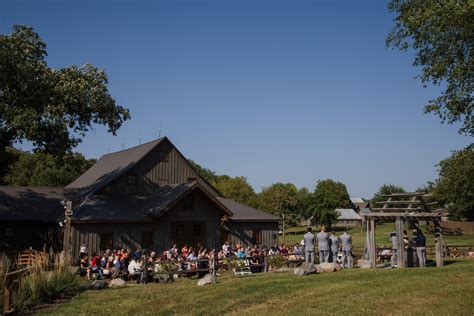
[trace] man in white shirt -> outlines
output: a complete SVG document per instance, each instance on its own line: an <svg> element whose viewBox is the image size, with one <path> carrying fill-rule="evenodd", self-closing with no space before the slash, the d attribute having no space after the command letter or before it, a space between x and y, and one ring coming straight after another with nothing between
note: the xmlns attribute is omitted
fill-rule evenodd
<svg viewBox="0 0 474 316"><path fill-rule="evenodd" d="M143 267L139 264L141 263L137 262L135 258L132 258L130 262L128 267L129 275L132 277L137 279L137 283L142 283L143 281Z"/></svg>

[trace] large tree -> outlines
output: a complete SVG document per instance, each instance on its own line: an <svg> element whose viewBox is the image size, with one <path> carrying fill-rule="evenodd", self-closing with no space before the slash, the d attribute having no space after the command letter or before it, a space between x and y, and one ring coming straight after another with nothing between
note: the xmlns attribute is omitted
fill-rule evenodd
<svg viewBox="0 0 474 316"><path fill-rule="evenodd" d="M461 150L453 152L452 156L444 160L439 163L439 178L434 189L435 193L447 204L450 214L453 219L474 221L474 144L471 145Z"/></svg>
<svg viewBox="0 0 474 316"><path fill-rule="evenodd" d="M7 152L14 158L4 179L4 182L9 185L28 186L57 186L61 187L67 185L73 181L88 169L95 163L94 159L85 159L83 155L79 153L67 153L60 157L54 156L50 154L39 152L32 153L8 147Z"/></svg>
<svg viewBox="0 0 474 316"><path fill-rule="evenodd" d="M221 176L218 176L210 182L226 197L232 199L238 202L250 205L255 205L256 194L251 185L247 181L246 177L232 177L225 175Z"/></svg>
<svg viewBox="0 0 474 316"><path fill-rule="evenodd" d="M387 197L383 197L383 195L388 195L394 193L404 193L406 192L404 188L403 187L391 184L383 184L374 195L370 202L370 203L373 208L382 207L375 202L387 201Z"/></svg>
<svg viewBox="0 0 474 316"><path fill-rule="evenodd" d="M88 64L81 67L74 66L58 69L53 69L49 67L45 59L47 55L46 44L30 26L14 25L12 34L4 35L0 34L0 155L3 163L9 161L6 157L6 148L17 142L26 140L32 143L35 150L59 156L71 151L81 140L94 124L106 125L109 132L115 134L125 120L131 118L128 109L116 104L115 100L109 93L107 87L108 79L105 71ZM1 178L6 169L3 164L0 173Z"/></svg>
<svg viewBox="0 0 474 316"><path fill-rule="evenodd" d="M275 183L268 187L264 187L258 195L257 205L259 209L280 217L285 217L285 223L289 225L295 225L298 221L300 217L298 213L298 190L294 184L288 183Z"/></svg>
<svg viewBox="0 0 474 316"><path fill-rule="evenodd" d="M189 163L195 168L199 175L205 179L210 182L214 181L218 177L216 174L216 172L210 169L203 167L194 161L190 159L188 159Z"/></svg>
<svg viewBox="0 0 474 316"><path fill-rule="evenodd" d="M411 46L415 51L414 66L421 68L421 73L419 77L425 86L429 83L441 86L443 90L440 96L428 102L425 107L425 113L433 112L438 115L442 121L451 124L455 122L461 122L462 126L459 132L474 135L474 119L472 115L474 96L474 1L470 0L391 0L388 5L389 11L396 14L394 27L387 37L386 44L406 52Z"/></svg>
<svg viewBox="0 0 474 316"><path fill-rule="evenodd" d="M313 222L330 227L337 219L338 215L335 209L338 208L347 208L351 207L351 201L346 187L343 183L329 179L324 180L318 180L313 195L313 201L310 207L310 212L313 218Z"/></svg>

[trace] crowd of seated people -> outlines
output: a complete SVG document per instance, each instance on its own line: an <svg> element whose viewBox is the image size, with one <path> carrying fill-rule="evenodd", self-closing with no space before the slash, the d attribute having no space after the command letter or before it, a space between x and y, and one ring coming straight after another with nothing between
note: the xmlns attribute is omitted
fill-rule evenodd
<svg viewBox="0 0 474 316"><path fill-rule="evenodd" d="M117 277L134 279L139 283L145 283L153 279L153 274L158 274L171 266L173 271L188 273L195 272L200 275L205 275L211 266L211 262L215 257L218 268L225 268L227 259L236 258L245 260L252 272L263 272L264 251L268 251L268 255L283 255L288 261L296 261L302 258L302 252L300 244L295 244L289 247L283 244L279 246L275 245L268 249L263 249L258 245L251 246L225 242L217 253L215 249L209 249L199 244L195 248L186 244L180 248L174 243L170 249L164 251L159 255L153 251L149 252L138 249L133 252L129 249L107 249L101 254L94 253L89 256L86 244L82 244L77 265L80 274L89 279L95 277L99 279L108 278L112 279Z"/></svg>
<svg viewBox="0 0 474 316"><path fill-rule="evenodd" d="M304 250L303 252L304 247L300 244L296 243L288 246L282 243L279 247L276 243L269 249L268 254L271 255L269 256L280 255L284 256L287 261L299 261L304 260Z"/></svg>
<svg viewBox="0 0 474 316"><path fill-rule="evenodd" d="M220 266L225 267L225 259L235 258L245 260L245 264L249 266L250 270L254 273L263 271L263 265L264 261L263 256L266 249L262 249L259 245L255 244L252 246L245 246L238 243L231 243L225 242L217 255L218 261L217 261Z"/></svg>
<svg viewBox="0 0 474 316"><path fill-rule="evenodd" d="M203 274L208 271L211 265L211 261L214 257L215 251L206 248L200 245L197 248L189 247L185 244L180 250L175 243L169 250L164 251L159 255L153 251L149 253L138 249L133 252L129 249L107 249L100 255L95 253L88 255L87 248L84 243L81 248L77 264L79 273L89 279L96 277L99 279L120 277L133 279L140 283L145 283L153 279L153 275L168 271L184 271L191 272L195 271Z"/></svg>

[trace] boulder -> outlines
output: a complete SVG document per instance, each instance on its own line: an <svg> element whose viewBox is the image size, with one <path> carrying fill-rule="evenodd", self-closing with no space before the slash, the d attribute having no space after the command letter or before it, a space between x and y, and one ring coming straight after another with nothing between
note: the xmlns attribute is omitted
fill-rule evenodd
<svg viewBox="0 0 474 316"><path fill-rule="evenodd" d="M330 263L324 262L316 266L316 268L318 273L324 273L335 272L341 270L341 266L337 263L333 262Z"/></svg>
<svg viewBox="0 0 474 316"><path fill-rule="evenodd" d="M127 282L119 278L114 278L116 279L112 279L109 284L109 287L114 288L122 288L127 286Z"/></svg>
<svg viewBox="0 0 474 316"><path fill-rule="evenodd" d="M199 286L201 286L209 284L215 284L216 282L216 278L211 274L207 274L197 282L198 287Z"/></svg>
<svg viewBox="0 0 474 316"><path fill-rule="evenodd" d="M174 275L168 273L164 273L162 274L158 274L154 276L155 281L159 281L157 282L162 283L174 282L175 278Z"/></svg>
<svg viewBox="0 0 474 316"><path fill-rule="evenodd" d="M366 268L364 269L371 268L371 264L370 260L360 259L359 258L358 263L359 267L362 268Z"/></svg>
<svg viewBox="0 0 474 316"><path fill-rule="evenodd" d="M313 264L306 262L304 262L300 267L295 269L294 272L295 275L300 275L300 276L312 274L316 272L316 266Z"/></svg>
<svg viewBox="0 0 474 316"><path fill-rule="evenodd" d="M106 288L108 285L106 281L104 280L95 280L95 281L91 283L90 287L93 289L97 290Z"/></svg>

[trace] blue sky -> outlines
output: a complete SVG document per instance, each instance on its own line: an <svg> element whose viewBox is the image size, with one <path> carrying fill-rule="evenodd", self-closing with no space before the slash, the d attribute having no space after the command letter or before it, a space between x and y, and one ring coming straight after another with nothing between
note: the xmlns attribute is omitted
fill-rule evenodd
<svg viewBox="0 0 474 316"><path fill-rule="evenodd" d="M351 196L370 197L383 183L393 183L412 190L436 178L436 164L454 151L471 143L472 138L457 134L457 126L442 125L434 115L423 115L423 103L437 95L438 88L424 89L415 77L419 71L411 66L413 54L385 49L385 38L393 24L393 16L388 13L385 1L245 1L35 1L3 0L0 5L0 33L10 33L12 24L31 24L48 44L48 63L55 68L78 64L91 63L106 70L109 76L109 90L119 103L131 109L132 120L125 123L115 137L97 125L77 149L89 158L97 158L108 151L137 145L141 136L143 142L157 138L160 128L187 157L220 173L246 176L256 191L275 182L290 182L313 189L317 179L331 178L345 183Z"/></svg>

